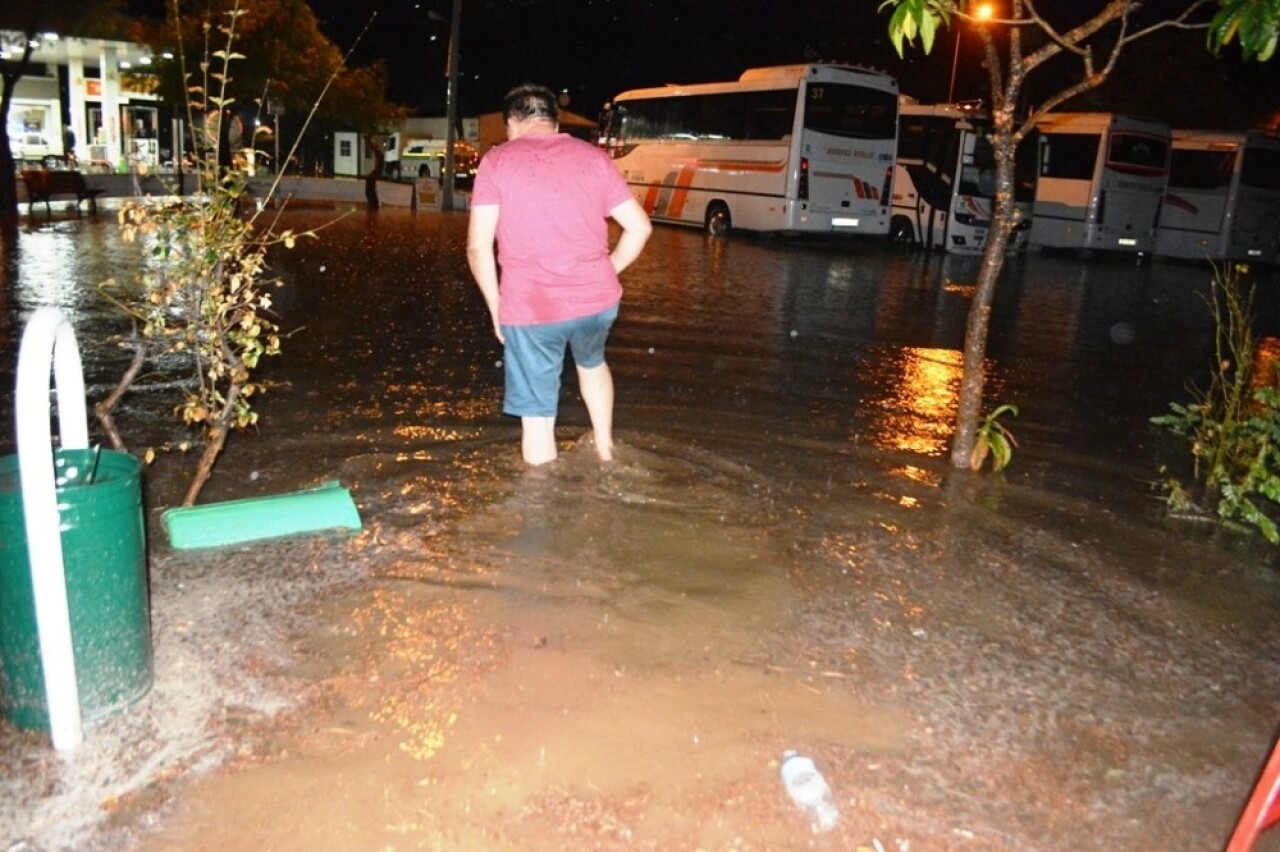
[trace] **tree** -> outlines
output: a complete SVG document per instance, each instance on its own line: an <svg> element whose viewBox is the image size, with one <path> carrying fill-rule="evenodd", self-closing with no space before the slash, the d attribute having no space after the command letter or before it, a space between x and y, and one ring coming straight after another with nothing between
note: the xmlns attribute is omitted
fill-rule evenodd
<svg viewBox="0 0 1280 852"><path fill-rule="evenodd" d="M182 503L193 506L233 430L254 426L258 419L252 399L266 387L254 374L262 358L280 353L282 336L273 316L270 289L280 282L267 274L266 251L276 244L291 248L299 236L314 236L314 232L275 231L276 220L269 216L264 227L260 210L244 203L255 168L254 136L228 133L224 119L234 102L233 67L246 57L238 51L238 25L247 14L234 0L219 22L202 22L202 51L190 58L181 50L176 57L179 67L192 67L181 102L195 142L187 161L197 179L194 194L168 197L137 197L125 202L118 214L124 240L144 244L152 262L141 265L132 279L103 281L100 292L132 318L132 332L124 341L135 355L113 391L94 408L100 423L116 450L126 450L112 417L116 405L137 379L147 361L163 354L188 360L193 375L178 409L185 424L200 430L200 459Z"/></svg>
<svg viewBox="0 0 1280 852"><path fill-rule="evenodd" d="M975 0L883 0L881 10L892 9L888 30L900 57L905 43L914 44L917 37L926 53L932 49L938 30L955 22L976 32L983 46L991 100L992 140L996 164L995 212L979 271L966 326L961 386L951 458L953 467L969 468L974 457L985 376L984 364L991 307L1011 235L1021 216L1014 200L1014 167L1016 151L1041 116L1069 100L1099 86L1112 72L1125 48L1137 40L1164 29L1208 30L1208 48L1215 53L1237 41L1245 59L1268 60L1275 52L1280 21L1280 0L1180 0L1163 4L1159 12L1144 14L1141 0L1098 0L1088 3L1056 4L1052 15L1040 13L1034 0L1007 0L1008 8L1002 15ZM1030 75L1048 67L1067 82L1033 108L1024 107L1025 86Z"/></svg>
<svg viewBox="0 0 1280 852"><path fill-rule="evenodd" d="M9 57L0 59L0 127L7 130L9 115L17 83L32 71L32 54L40 39L47 33L116 39L124 37L128 29L128 24L122 13L120 0L60 0L54 4L46 0L6 0L0 7L0 55ZM0 132L0 218L17 216L16 165L7 132Z"/></svg>
<svg viewBox="0 0 1280 852"><path fill-rule="evenodd" d="M337 128L370 132L401 111L386 100L385 66L380 62L363 68L347 68L343 52L322 33L312 7L302 0L181 0L167 4L166 20L138 28L139 38L153 47L155 55L180 52L189 57L200 57L206 51L204 22L220 20L234 5L240 12L237 19L238 58L235 72L238 97L231 111L247 124L256 119L266 120L266 100L276 100L283 108L281 139L296 139L308 117L307 132L319 136ZM160 67L162 97L170 104L183 104L187 83L177 62Z"/></svg>

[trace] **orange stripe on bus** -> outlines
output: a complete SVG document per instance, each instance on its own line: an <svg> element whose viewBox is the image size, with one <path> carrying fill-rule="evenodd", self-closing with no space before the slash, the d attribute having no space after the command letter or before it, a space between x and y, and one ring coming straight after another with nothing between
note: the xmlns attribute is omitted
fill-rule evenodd
<svg viewBox="0 0 1280 852"><path fill-rule="evenodd" d="M654 214L661 187L656 184L651 184L648 188L643 202L643 206L647 214L652 215Z"/></svg>
<svg viewBox="0 0 1280 852"><path fill-rule="evenodd" d="M684 165L677 177L675 188L669 207L669 215L673 218L680 218L688 198L688 189L692 182L699 164L696 162Z"/></svg>
<svg viewBox="0 0 1280 852"><path fill-rule="evenodd" d="M697 164L700 169L710 171L738 171L761 172L781 172L785 167L785 161L764 162L758 161L710 160L700 160Z"/></svg>
<svg viewBox="0 0 1280 852"><path fill-rule="evenodd" d="M681 164L678 172L668 173L662 182L646 185L642 206L649 215L663 218L678 219L683 213L688 200L689 191L699 172L725 172L729 171L771 173L783 172L786 161L769 162L728 160L693 160Z"/></svg>

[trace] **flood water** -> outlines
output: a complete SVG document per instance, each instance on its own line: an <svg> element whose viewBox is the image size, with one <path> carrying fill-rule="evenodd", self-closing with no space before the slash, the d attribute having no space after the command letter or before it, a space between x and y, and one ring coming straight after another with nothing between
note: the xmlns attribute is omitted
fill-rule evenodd
<svg viewBox="0 0 1280 852"><path fill-rule="evenodd" d="M464 261L466 215L356 212L274 260L285 354L266 362L258 432L234 435L201 502L280 492L335 478L353 491L366 530L329 547L357 565L358 581L323 599L269 677L313 698L310 714L275 738L258 734L256 759L193 784L122 828L139 848L217 848L250 838L264 848L708 848L1209 849L1222 845L1280 723L1280 582L1271 551L1251 538L1167 521L1150 487L1162 462L1185 462L1148 421L1207 380L1213 345L1208 266L1032 255L1010 259L992 314L986 407L1016 403L1014 464L1002 476L956 474L946 464L976 260L893 250L871 242L706 237L662 227L624 278L626 296L608 351L617 386L618 462L597 464L570 369L560 412L561 460L533 472L518 463L518 423L500 414L502 355ZM94 284L137 263L109 217L34 223L7 241L0 294L1 452L13 452L11 376L23 318L41 304L62 307L77 330L91 399L104 395L126 359L104 336L124 327L95 294ZM814 755L834 789L842 820L832 833L814 837L777 782L778 758L790 747ZM159 376L127 402L121 429L141 447L175 439L174 376ZM153 569L211 573L246 562L268 579L291 551L262 546L176 557L153 540ZM1257 327L1267 347L1280 338L1280 275L1260 272ZM178 501L172 471L148 483L148 510ZM290 213L291 227L321 226L334 211Z"/></svg>

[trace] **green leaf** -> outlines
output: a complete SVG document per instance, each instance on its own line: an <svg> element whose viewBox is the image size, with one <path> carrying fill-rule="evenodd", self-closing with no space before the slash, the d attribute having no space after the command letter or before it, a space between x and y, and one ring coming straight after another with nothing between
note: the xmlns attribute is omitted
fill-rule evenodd
<svg viewBox="0 0 1280 852"><path fill-rule="evenodd" d="M922 40L922 48L926 54L930 53L934 42L934 39L938 24L938 18L932 13L926 11L921 20L920 29Z"/></svg>

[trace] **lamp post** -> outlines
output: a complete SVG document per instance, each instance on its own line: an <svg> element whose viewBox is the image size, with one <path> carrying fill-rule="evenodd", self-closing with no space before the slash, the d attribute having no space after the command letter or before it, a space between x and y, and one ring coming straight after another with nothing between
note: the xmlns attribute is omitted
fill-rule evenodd
<svg viewBox="0 0 1280 852"><path fill-rule="evenodd" d="M441 209L445 211L453 211L453 197L455 182L455 152L457 113L458 66L459 62L458 51L462 5L462 0L453 0L448 50L447 69L448 78L446 116L447 121L445 158L443 167Z"/></svg>
<svg viewBox="0 0 1280 852"><path fill-rule="evenodd" d="M953 58L948 94L947 103L954 103L954 96L962 31L957 24L954 47ZM994 6L988 2L983 2L976 7L971 19L981 23L990 19L994 13Z"/></svg>
<svg viewBox="0 0 1280 852"><path fill-rule="evenodd" d="M283 165L280 159L280 116L284 114L284 106L282 101L277 98L270 98L268 101L268 108L267 110L273 121L273 132L275 152L274 154L275 172L277 176L281 174L283 170Z"/></svg>

